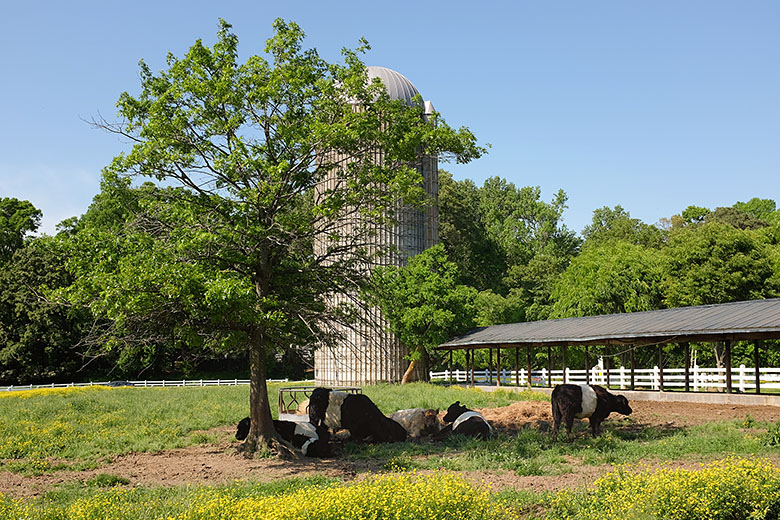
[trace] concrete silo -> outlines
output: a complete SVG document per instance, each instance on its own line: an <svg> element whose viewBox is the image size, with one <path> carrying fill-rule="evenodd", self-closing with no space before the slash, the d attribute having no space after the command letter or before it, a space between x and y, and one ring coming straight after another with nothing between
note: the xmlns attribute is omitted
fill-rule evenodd
<svg viewBox="0 0 780 520"><path fill-rule="evenodd" d="M355 328L340 327L341 340L335 346L318 348L314 354L316 384L326 386L367 384L385 381L390 382L400 381L409 362L403 358L407 353L395 336L387 330L386 323L378 309L369 307L360 310L363 318ZM399 206L395 225L376 229L376 238L383 248L389 246L391 250L377 259L377 264L385 265L404 266L409 258L438 243L439 237L438 205L434 203L423 209ZM409 80L398 72L382 67L371 66L366 68L370 79L379 78L391 99L402 100L411 105L419 92ZM436 202L438 195L438 157L422 155L415 166L422 175L426 193ZM337 305L351 299L350 295L334 295L330 303ZM337 183L338 170L334 170L326 183ZM426 115L433 112L432 103L425 101ZM345 234L349 234L349 223L343 224ZM381 150L376 150L377 158L382 154Z"/></svg>

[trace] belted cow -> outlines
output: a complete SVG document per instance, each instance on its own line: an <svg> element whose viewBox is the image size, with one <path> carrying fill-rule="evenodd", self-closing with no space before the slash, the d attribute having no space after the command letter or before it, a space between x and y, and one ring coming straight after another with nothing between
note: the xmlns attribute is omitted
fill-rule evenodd
<svg viewBox="0 0 780 520"><path fill-rule="evenodd" d="M273 420L275 431L286 441L290 443L305 456L312 457L330 457L329 434L326 429L317 427L311 423L280 420ZM244 440L248 435L250 427L250 418L246 417L238 423L235 436L237 440Z"/></svg>
<svg viewBox="0 0 780 520"><path fill-rule="evenodd" d="M309 418L314 425L327 427L333 430L344 429L349 430L351 438L358 441L389 442L400 442L406 440L407 432L400 424L385 416L373 402L365 394L354 394L323 388L317 388L312 391L309 401Z"/></svg>
<svg viewBox="0 0 780 520"><path fill-rule="evenodd" d="M557 437L561 421L565 423L566 430L570 438L572 429L574 418L589 418L590 427L593 437L598 436L601 432L601 424L613 411L625 415L631 414L632 410L625 396L611 394L601 386L582 384L562 384L556 386L551 395L552 413L554 421L553 436Z"/></svg>
<svg viewBox="0 0 780 520"><path fill-rule="evenodd" d="M443 418L443 423L452 423L442 430L442 435L450 432L457 434L485 439L491 436L494 432L493 428L490 424L482 415L475 411L470 410L458 401L449 406L447 412Z"/></svg>

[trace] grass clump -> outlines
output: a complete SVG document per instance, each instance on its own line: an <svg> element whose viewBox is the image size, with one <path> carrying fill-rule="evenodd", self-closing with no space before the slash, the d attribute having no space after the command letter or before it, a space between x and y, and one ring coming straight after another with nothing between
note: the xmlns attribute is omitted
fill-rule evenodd
<svg viewBox="0 0 780 520"><path fill-rule="evenodd" d="M637 519L690 520L708 519L715 520L761 520L775 518L780 511L780 470L766 460L756 459L729 458L703 466L699 470L677 469L664 469L654 470L622 466L595 482L595 490L588 492L563 491L549 498L547 520L614 520Z"/></svg>

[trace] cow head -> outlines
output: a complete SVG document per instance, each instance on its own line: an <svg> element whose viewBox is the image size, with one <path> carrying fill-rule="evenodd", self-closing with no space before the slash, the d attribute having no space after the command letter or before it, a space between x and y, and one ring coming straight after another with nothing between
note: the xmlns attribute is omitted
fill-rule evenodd
<svg viewBox="0 0 780 520"><path fill-rule="evenodd" d="M453 422L461 415L469 410L465 406L461 405L459 401L457 401L449 406L443 420L445 423L449 423Z"/></svg>
<svg viewBox="0 0 780 520"><path fill-rule="evenodd" d="M615 411L621 414L626 415L630 415L632 412L631 406L630 408L627 398L624 396L620 395L616 397L616 407Z"/></svg>
<svg viewBox="0 0 780 520"><path fill-rule="evenodd" d="M425 409L424 412L424 426L422 430L424 434L433 434L438 433L441 429L441 425L438 418L439 409Z"/></svg>
<svg viewBox="0 0 780 520"><path fill-rule="evenodd" d="M250 426L250 417L246 417L239 422L237 426L237 430L235 436L236 440L243 440L247 438L249 432Z"/></svg>

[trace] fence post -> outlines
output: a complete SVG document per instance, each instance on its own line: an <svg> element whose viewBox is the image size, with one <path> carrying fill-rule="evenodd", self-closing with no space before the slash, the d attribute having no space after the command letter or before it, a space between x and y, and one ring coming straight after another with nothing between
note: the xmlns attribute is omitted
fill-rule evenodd
<svg viewBox="0 0 780 520"><path fill-rule="evenodd" d="M543 386L549 386L548 372L546 368L542 368L541 373L542 380Z"/></svg>
<svg viewBox="0 0 780 520"><path fill-rule="evenodd" d="M739 368L739 386L740 392L744 393L745 391L746 375L746 366L742 363Z"/></svg>
<svg viewBox="0 0 780 520"><path fill-rule="evenodd" d="M569 366L565 368L564 378L564 382L572 381L571 380L571 378Z"/></svg>
<svg viewBox="0 0 780 520"><path fill-rule="evenodd" d="M620 388L621 390L625 389L625 367L621 365L620 370Z"/></svg>
<svg viewBox="0 0 780 520"><path fill-rule="evenodd" d="M699 369L698 364L694 364L693 367L693 386L694 392L698 392L699 390Z"/></svg>
<svg viewBox="0 0 780 520"><path fill-rule="evenodd" d="M660 370L658 366L656 364L653 369L653 376L652 389L654 390L658 390L659 388L659 374Z"/></svg>

